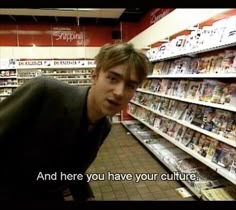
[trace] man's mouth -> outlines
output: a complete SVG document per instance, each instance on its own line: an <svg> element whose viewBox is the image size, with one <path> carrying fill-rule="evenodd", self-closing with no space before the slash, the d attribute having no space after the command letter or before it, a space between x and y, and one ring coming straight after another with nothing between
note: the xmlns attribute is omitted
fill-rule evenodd
<svg viewBox="0 0 236 210"><path fill-rule="evenodd" d="M116 101L117 100L108 99L107 100L111 105L116 106L121 106L121 103Z"/></svg>

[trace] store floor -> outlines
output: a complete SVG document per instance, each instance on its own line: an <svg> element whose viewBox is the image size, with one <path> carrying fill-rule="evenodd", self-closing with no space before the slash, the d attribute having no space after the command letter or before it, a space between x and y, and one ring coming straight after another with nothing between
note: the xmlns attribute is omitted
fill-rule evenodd
<svg viewBox="0 0 236 210"><path fill-rule="evenodd" d="M190 197L184 198L175 190L178 188L185 187L181 182L173 181L164 181L152 176L156 174L166 173L167 174L171 172L162 164L147 150L132 135L128 134L126 129L121 124L115 124L112 128L111 132L105 142L102 146L95 161L88 170L87 173L94 177L90 184L95 195L95 200L170 200L196 200L196 197ZM151 180L145 180L149 174ZM142 180L138 180L139 177Z"/></svg>

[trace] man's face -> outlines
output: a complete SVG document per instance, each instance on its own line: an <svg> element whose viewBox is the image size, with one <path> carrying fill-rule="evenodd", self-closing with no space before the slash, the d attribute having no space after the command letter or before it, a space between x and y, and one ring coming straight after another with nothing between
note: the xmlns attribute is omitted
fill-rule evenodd
<svg viewBox="0 0 236 210"><path fill-rule="evenodd" d="M133 96L138 85L138 80L137 76L134 71L131 71L128 79L126 76L126 65L118 65L104 72L102 70L98 73L95 72L92 76L93 82L92 86L94 89L95 94L94 95L95 108L97 112L104 116L112 116L117 113L125 107Z"/></svg>

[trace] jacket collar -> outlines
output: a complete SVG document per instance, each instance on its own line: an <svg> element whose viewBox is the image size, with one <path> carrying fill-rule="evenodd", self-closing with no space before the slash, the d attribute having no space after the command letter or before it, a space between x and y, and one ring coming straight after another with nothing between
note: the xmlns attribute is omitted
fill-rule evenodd
<svg viewBox="0 0 236 210"><path fill-rule="evenodd" d="M78 128L80 127L80 125L84 110L85 110L85 106L87 105L87 98L90 87L87 87L84 86L80 87L72 89L70 94L71 96L65 105L65 110L70 121L71 122L75 122L72 124Z"/></svg>

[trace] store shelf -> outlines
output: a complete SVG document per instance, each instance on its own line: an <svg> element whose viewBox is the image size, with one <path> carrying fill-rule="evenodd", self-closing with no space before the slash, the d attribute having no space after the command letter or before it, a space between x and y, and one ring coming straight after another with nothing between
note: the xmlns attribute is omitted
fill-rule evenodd
<svg viewBox="0 0 236 210"><path fill-rule="evenodd" d="M128 124L132 124L132 120L131 122L122 122L122 125L134 136L140 141L138 142L141 142L152 154L160 161L172 172L177 171L177 169L171 165L166 163L167 162L163 160L163 157L158 154L156 150L144 143L140 137L131 131L127 125ZM187 188L191 190L191 192L199 198L201 198L201 194L196 191L187 181L181 181L182 183L186 185Z"/></svg>
<svg viewBox="0 0 236 210"><path fill-rule="evenodd" d="M90 80L90 78L56 78L57 79L62 81L77 81L77 80L80 80L81 81L81 80ZM54 77L55 78L55 77Z"/></svg>
<svg viewBox="0 0 236 210"><path fill-rule="evenodd" d="M167 55L154 60L155 59L149 61L153 62L157 62L167 60L173 59L186 56L190 56L192 57L197 54L213 51L226 48L229 47L236 46L236 44L235 39L234 41L222 42L216 44L214 43L210 44L212 45L207 45L201 46L193 50L186 52L180 52L174 55Z"/></svg>
<svg viewBox="0 0 236 210"><path fill-rule="evenodd" d="M16 79L18 77L16 76L0 76L0 79Z"/></svg>
<svg viewBox="0 0 236 210"><path fill-rule="evenodd" d="M234 184L236 184L236 176L233 176L235 175L228 173L230 172L220 166L215 164L206 158L188 148L184 145L173 138L155 128L147 123L141 119L130 113L129 113L131 116L141 122L152 130L166 139L170 142L177 146L179 148L191 155L191 156L195 158L209 167L230 181Z"/></svg>
<svg viewBox="0 0 236 210"><path fill-rule="evenodd" d="M11 94L0 94L0 97L6 97L10 95Z"/></svg>
<svg viewBox="0 0 236 210"><path fill-rule="evenodd" d="M188 79L197 78L220 78L218 79L227 78L236 78L236 73L229 73L227 74L179 74L163 75L150 75L146 77L148 78L152 78L156 79L161 78L190 78Z"/></svg>
<svg viewBox="0 0 236 210"><path fill-rule="evenodd" d="M236 147L236 141L234 140L232 140L216 134L212 132L206 130L194 125L183 120L176 119L170 116L166 115L151 108L140 104L136 102L132 101L130 101L130 102L154 113L165 118L167 118L178 123L190 128L201 133L211 137L225 143L234 147Z"/></svg>
<svg viewBox="0 0 236 210"><path fill-rule="evenodd" d="M72 76L85 75L89 75L92 73L84 73L80 72L82 73L43 73L44 76Z"/></svg>
<svg viewBox="0 0 236 210"><path fill-rule="evenodd" d="M32 79L36 77L37 76L24 77L19 76L15 78L20 79Z"/></svg>
<svg viewBox="0 0 236 210"><path fill-rule="evenodd" d="M92 61L80 60L52 60L54 59L48 60L26 59L20 60L22 59L16 59L15 65L8 69L2 69L3 73L0 78L0 79L14 79L15 85L1 85L0 88L16 88L22 85L29 80L39 76L45 76L52 77L55 79L60 80L70 85L77 86L87 86L91 85L91 72L95 65L94 65ZM15 73L15 76L4 76L5 74L9 70ZM7 97L11 94L5 94L1 97ZM84 78L85 75L88 78ZM74 80L76 82L70 82Z"/></svg>
<svg viewBox="0 0 236 210"><path fill-rule="evenodd" d="M190 103L206 106L208 106L221 109L225 110L230 111L236 112L236 107L223 104L219 104L207 102L202 101L192 100L184 98L177 97L175 96L171 96L163 94L157 93L150 91L144 90L140 88L138 88L137 91L140 92L141 92L154 95L167 98L176 100L185 102Z"/></svg>
<svg viewBox="0 0 236 210"><path fill-rule="evenodd" d="M0 88L14 88L18 87L18 85L0 85Z"/></svg>

